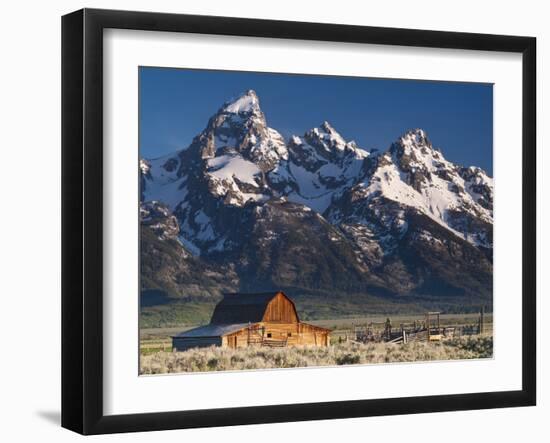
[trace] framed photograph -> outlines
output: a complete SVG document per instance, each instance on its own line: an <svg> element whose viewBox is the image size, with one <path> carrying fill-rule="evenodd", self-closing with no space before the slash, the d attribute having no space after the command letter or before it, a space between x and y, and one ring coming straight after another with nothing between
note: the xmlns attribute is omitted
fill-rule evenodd
<svg viewBox="0 0 550 443"><path fill-rule="evenodd" d="M83 434L93 434L536 405L536 283L535 38L232 18L84 9L62 17L63 292L62 298L62 426Z"/></svg>

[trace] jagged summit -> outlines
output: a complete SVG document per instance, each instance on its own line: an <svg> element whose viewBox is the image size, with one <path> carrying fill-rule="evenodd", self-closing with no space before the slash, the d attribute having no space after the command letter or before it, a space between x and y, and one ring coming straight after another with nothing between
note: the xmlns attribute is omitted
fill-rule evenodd
<svg viewBox="0 0 550 443"><path fill-rule="evenodd" d="M432 146L428 138L427 133L423 129L419 128L415 128L407 131L401 136L401 140L405 143L413 143L419 145L424 144L422 145L427 145Z"/></svg>
<svg viewBox="0 0 550 443"><path fill-rule="evenodd" d="M355 141L346 141L342 135L326 120L320 126L311 129L304 134L303 138L307 144L313 148L320 156L330 158L334 162L336 157L341 157L350 154L355 157L366 158L370 153L356 145ZM291 143L302 142L302 140L294 135L291 139Z"/></svg>
<svg viewBox="0 0 550 443"><path fill-rule="evenodd" d="M429 139L427 133L423 129L417 128L406 131L404 134L403 134L394 142L390 148L390 151L403 150L409 151L410 150L436 150Z"/></svg>
<svg viewBox="0 0 550 443"><path fill-rule="evenodd" d="M321 125L321 127L324 131L328 133L335 132L336 132L329 122L325 120Z"/></svg>
<svg viewBox="0 0 550 443"><path fill-rule="evenodd" d="M243 159L255 163L263 172L272 169L282 158L286 158L287 154L284 138L275 130L268 127L265 116L261 110L258 97L253 90L248 90L236 99L226 103L211 117L206 128L194 139L189 149L191 156L199 157L204 160L226 155L240 155Z"/></svg>
<svg viewBox="0 0 550 443"><path fill-rule="evenodd" d="M323 121L323 122L320 126L320 132L321 132L328 135L332 137L332 139L341 142L339 141L344 141L343 137L340 135L328 121Z"/></svg>
<svg viewBox="0 0 550 443"><path fill-rule="evenodd" d="M254 90L250 89L235 99L224 104L223 111L229 113L244 114L248 114L261 113L260 104L259 98Z"/></svg>
<svg viewBox="0 0 550 443"><path fill-rule="evenodd" d="M295 135L291 136L288 142L288 158L278 164L268 175L269 182L279 195L281 194L290 201L302 204L320 213L326 210L335 198L360 177L368 152L360 148L353 142L347 142L334 128L331 124L325 121L318 127L312 128L301 137Z"/></svg>
<svg viewBox="0 0 550 443"><path fill-rule="evenodd" d="M325 120L320 126L307 131L304 135L305 140L311 145L323 149L328 152L334 149L339 150L345 150L346 142L342 136Z"/></svg>

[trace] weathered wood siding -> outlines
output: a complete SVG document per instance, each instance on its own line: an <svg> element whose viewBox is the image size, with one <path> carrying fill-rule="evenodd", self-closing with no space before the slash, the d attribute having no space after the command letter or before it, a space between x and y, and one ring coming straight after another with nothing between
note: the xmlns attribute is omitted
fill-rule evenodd
<svg viewBox="0 0 550 443"><path fill-rule="evenodd" d="M246 329L227 335L222 338L222 346L226 346L231 348L240 347L244 347L256 345L260 345L262 341L286 341L287 346L305 345L324 346L329 346L329 331L310 325L302 323L279 323L264 322L251 325L251 329Z"/></svg>
<svg viewBox="0 0 550 443"><path fill-rule="evenodd" d="M329 337L330 331L326 330L326 329L303 323L300 323L300 334L302 342L301 344L306 344L320 346L329 346Z"/></svg>
<svg viewBox="0 0 550 443"><path fill-rule="evenodd" d="M172 340L173 349L177 351L184 351L192 348L214 346L222 346L222 337L174 337Z"/></svg>
<svg viewBox="0 0 550 443"><path fill-rule="evenodd" d="M235 333L222 337L222 346L232 348L239 348L248 346L248 331L240 331Z"/></svg>
<svg viewBox="0 0 550 443"><path fill-rule="evenodd" d="M297 323L299 320L294 303L282 293L279 292L267 305L262 321L265 322Z"/></svg>

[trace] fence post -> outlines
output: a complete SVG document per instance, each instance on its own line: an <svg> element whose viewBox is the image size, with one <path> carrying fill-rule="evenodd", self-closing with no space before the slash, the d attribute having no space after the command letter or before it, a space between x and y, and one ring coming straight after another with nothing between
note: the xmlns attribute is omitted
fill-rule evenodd
<svg viewBox="0 0 550 443"><path fill-rule="evenodd" d="M483 335L484 331L484 306L482 306L481 308L480 315L479 335Z"/></svg>
<svg viewBox="0 0 550 443"><path fill-rule="evenodd" d="M386 338L388 341L391 340L391 336L392 326L390 318L389 317L386 319L385 326L385 332Z"/></svg>

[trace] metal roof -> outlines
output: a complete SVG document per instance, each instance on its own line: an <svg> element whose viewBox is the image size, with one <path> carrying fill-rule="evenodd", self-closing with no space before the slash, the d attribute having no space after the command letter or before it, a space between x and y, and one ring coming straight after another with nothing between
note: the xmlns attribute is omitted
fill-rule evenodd
<svg viewBox="0 0 550 443"><path fill-rule="evenodd" d="M211 324L203 326L198 327L187 331L185 331L173 336L175 338L208 337L218 337L235 332L248 327L248 322L243 324L226 324L222 325L218 324Z"/></svg>

